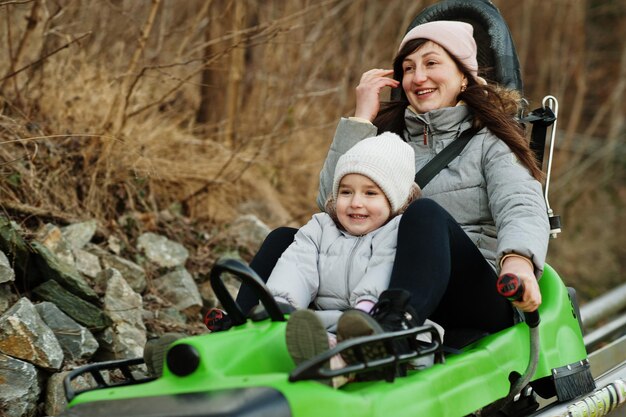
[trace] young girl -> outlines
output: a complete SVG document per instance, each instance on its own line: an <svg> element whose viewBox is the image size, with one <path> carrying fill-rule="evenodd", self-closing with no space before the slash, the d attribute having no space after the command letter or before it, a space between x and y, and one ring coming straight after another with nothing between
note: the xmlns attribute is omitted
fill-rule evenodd
<svg viewBox="0 0 626 417"><path fill-rule="evenodd" d="M287 327L287 347L296 364L328 349L329 343L327 333L336 331L338 320L343 311L355 308L368 312L378 300L381 293L387 289L395 256L399 216L409 204L419 196L419 187L414 183L415 173L414 150L396 134L388 132L361 141L339 158L335 169L332 192L326 204L326 212L316 214L296 234L293 242L281 256L270 276L267 286L277 301L288 304L298 310L292 314ZM330 335L330 345L334 345L334 335Z"/></svg>

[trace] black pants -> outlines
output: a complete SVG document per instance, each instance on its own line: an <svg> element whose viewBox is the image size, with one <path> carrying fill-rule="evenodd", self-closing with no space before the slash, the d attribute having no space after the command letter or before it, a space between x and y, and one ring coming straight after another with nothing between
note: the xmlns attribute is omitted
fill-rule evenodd
<svg viewBox="0 0 626 417"><path fill-rule="evenodd" d="M281 227L274 230L266 237L259 250L251 261L250 266L259 276L265 283L269 278L272 271L281 255L294 240L294 236L298 229L287 227ZM236 300L244 313L246 313L259 302L259 300L249 286L242 285L238 293Z"/></svg>
<svg viewBox="0 0 626 417"><path fill-rule="evenodd" d="M419 323L429 318L447 329L458 328L470 328L492 333L513 325L513 311L509 302L496 292L496 274L475 245L454 219L440 206L432 200L423 198L410 205L400 221L397 251L389 287L405 289L411 293L411 304L417 314ZM297 230L292 228L280 228L273 231L267 238L251 263L251 267L266 281L282 252L290 245ZM245 312L259 301L249 289L243 287L236 299Z"/></svg>
<svg viewBox="0 0 626 417"><path fill-rule="evenodd" d="M459 328L472 328L492 333L513 325L513 310L508 300L499 295L496 289L497 275L473 242L448 212L432 200L423 198L411 204L401 219L399 228L397 250L389 288L400 288L408 290L411 294L411 304L417 313L420 322L428 318L440 324L446 329Z"/></svg>

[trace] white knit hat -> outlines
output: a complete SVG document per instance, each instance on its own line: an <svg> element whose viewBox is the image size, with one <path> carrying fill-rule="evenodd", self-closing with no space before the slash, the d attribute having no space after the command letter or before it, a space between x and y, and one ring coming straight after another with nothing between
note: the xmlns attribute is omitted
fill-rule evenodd
<svg viewBox="0 0 626 417"><path fill-rule="evenodd" d="M386 196L390 204L392 213L396 213L408 200L415 177L415 158L414 149L395 134L388 131L377 136L365 139L355 145L339 158L335 169L333 185L333 197L336 202L340 181L347 174L361 174L366 176L378 185Z"/></svg>

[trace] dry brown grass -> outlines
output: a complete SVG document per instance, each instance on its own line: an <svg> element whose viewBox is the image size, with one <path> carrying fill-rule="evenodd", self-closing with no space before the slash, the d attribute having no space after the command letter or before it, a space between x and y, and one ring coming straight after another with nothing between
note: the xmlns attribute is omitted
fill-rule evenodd
<svg viewBox="0 0 626 417"><path fill-rule="evenodd" d="M122 1L0 1L0 7L0 192L4 209L14 217L70 221L93 217L110 226L124 213L155 213L176 207L189 219L219 225L248 210L257 213L272 226L303 223L313 211L319 171L339 116L352 113L354 89L363 70L389 65L395 46L412 18L431 1L300 0L260 2L249 0ZM622 2L565 0L512 2L494 1L510 24L523 67L526 94L535 108L547 92L560 98L559 136L562 148L554 165L551 205L564 218L565 232L552 246L549 260L569 282L577 282L591 295L596 282L603 282L598 291L624 279L624 221L624 88L626 81L625 7ZM592 150L590 137L598 137L599 150Z"/></svg>

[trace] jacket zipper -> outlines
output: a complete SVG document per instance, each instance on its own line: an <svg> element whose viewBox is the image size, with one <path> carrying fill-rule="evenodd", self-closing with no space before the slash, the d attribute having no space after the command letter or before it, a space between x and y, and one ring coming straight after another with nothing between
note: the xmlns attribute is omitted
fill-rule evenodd
<svg viewBox="0 0 626 417"><path fill-rule="evenodd" d="M353 264L354 258L354 254L357 248L362 240L362 236L358 236L349 254L348 260L348 264L346 270L346 276L344 281L345 285L345 289L346 299L349 305L350 298L349 283L351 269Z"/></svg>

